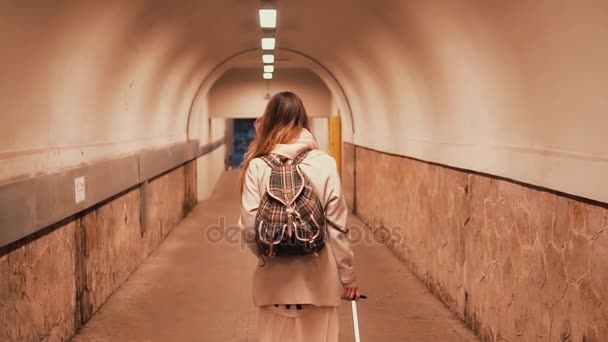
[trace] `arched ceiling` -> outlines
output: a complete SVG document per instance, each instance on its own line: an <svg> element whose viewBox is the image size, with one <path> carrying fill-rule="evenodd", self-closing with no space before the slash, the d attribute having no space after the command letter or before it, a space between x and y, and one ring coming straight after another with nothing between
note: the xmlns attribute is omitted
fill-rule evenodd
<svg viewBox="0 0 608 342"><path fill-rule="evenodd" d="M275 56L275 65L279 73L285 70L302 68L309 69L322 79L326 86L330 89L337 104L342 113L345 136L351 138L354 131L352 112L350 103L342 85L333 73L328 68L313 57L302 52L293 49L277 48L273 53ZM196 124L192 122L195 116L200 115L201 108L196 107L205 106L207 100L206 96L215 82L231 69L249 69L258 70L259 75L261 55L265 52L258 48L251 48L236 53L227 57L216 65L205 77L197 90L189 113L188 122L188 137L196 135ZM325 116L330 113L324 113Z"/></svg>
<svg viewBox="0 0 608 342"><path fill-rule="evenodd" d="M279 0L278 48L302 52L318 61L329 73L320 76L330 84L330 74L336 79L331 91L341 88L351 107L356 134L348 139L366 147L450 165L491 173L593 198L608 200L608 196L587 181L564 179L575 169L584 169L589 179L605 173L608 162L605 134L607 101L603 91L608 83L608 46L608 3L600 0L541 0L535 1L441 0L425 1L403 0ZM188 139L189 113L204 113L204 101L194 102L202 83L223 60L241 51L258 48L261 34L257 18L259 0L149 0L59 1L4 1L0 3L0 41L4 44L0 64L0 101L3 107L3 124L0 129L0 180L23 173L43 172L97 158ZM194 139L206 133L193 132Z"/></svg>

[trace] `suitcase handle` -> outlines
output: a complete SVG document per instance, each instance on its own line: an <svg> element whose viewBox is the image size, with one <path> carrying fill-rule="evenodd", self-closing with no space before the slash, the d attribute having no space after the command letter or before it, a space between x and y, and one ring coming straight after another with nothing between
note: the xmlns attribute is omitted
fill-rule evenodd
<svg viewBox="0 0 608 342"><path fill-rule="evenodd" d="M365 296L367 295L361 294L359 295L359 299L366 299L369 297ZM353 300L349 300L347 301L351 301Z"/></svg>

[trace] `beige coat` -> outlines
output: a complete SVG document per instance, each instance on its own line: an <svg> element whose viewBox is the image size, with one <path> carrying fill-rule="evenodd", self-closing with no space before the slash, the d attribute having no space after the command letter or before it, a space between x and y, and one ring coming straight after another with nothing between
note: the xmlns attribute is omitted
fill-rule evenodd
<svg viewBox="0 0 608 342"><path fill-rule="evenodd" d="M266 265L255 269L253 284L253 299L256 306L279 304L312 304L316 306L326 306L337 307L341 304L342 283L347 283L355 280L354 257L345 233L328 225L328 243L318 256L310 256L287 258L265 258ZM324 204L327 219L346 231L346 221L348 212L342 192L340 180L335 160L327 154L314 149L300 164L300 168ZM242 201L241 216L239 222L243 235L254 255L258 255L257 245L250 238L254 232L254 222L257 209L268 184L271 168L262 160L258 158L252 160L247 170ZM305 129L296 143L287 145L277 145L273 152L292 159L305 149L316 146L311 134Z"/></svg>

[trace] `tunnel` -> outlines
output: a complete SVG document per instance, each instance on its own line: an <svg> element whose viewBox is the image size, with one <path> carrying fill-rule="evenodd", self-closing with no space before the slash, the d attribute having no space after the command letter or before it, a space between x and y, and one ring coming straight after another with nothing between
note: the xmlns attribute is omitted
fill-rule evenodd
<svg viewBox="0 0 608 342"><path fill-rule="evenodd" d="M547 0L525 1L471 0L218 0L82 0L3 0L0 9L0 341L254 341L256 312L249 291L255 260L232 238L239 213L238 176L258 118L272 95L287 90L297 93L305 104L319 149L336 160L349 213L359 285L369 298L358 302L361 339L365 341L608 341L608 2L601 0ZM340 307L340 341L354 341L350 305ZM276 10L276 25L261 27L261 9Z"/></svg>

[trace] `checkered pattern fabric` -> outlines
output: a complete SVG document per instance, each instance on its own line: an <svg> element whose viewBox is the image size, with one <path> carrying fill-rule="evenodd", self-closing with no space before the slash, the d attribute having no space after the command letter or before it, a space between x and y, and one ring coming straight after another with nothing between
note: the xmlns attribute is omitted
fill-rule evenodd
<svg viewBox="0 0 608 342"><path fill-rule="evenodd" d="M256 237L260 251L264 256L285 256L306 255L320 251L325 246L325 216L322 203L304 175L299 168L299 164L307 155L308 151L298 156L289 164L274 155L268 155L261 158L272 168L267 191L263 196L256 217Z"/></svg>

